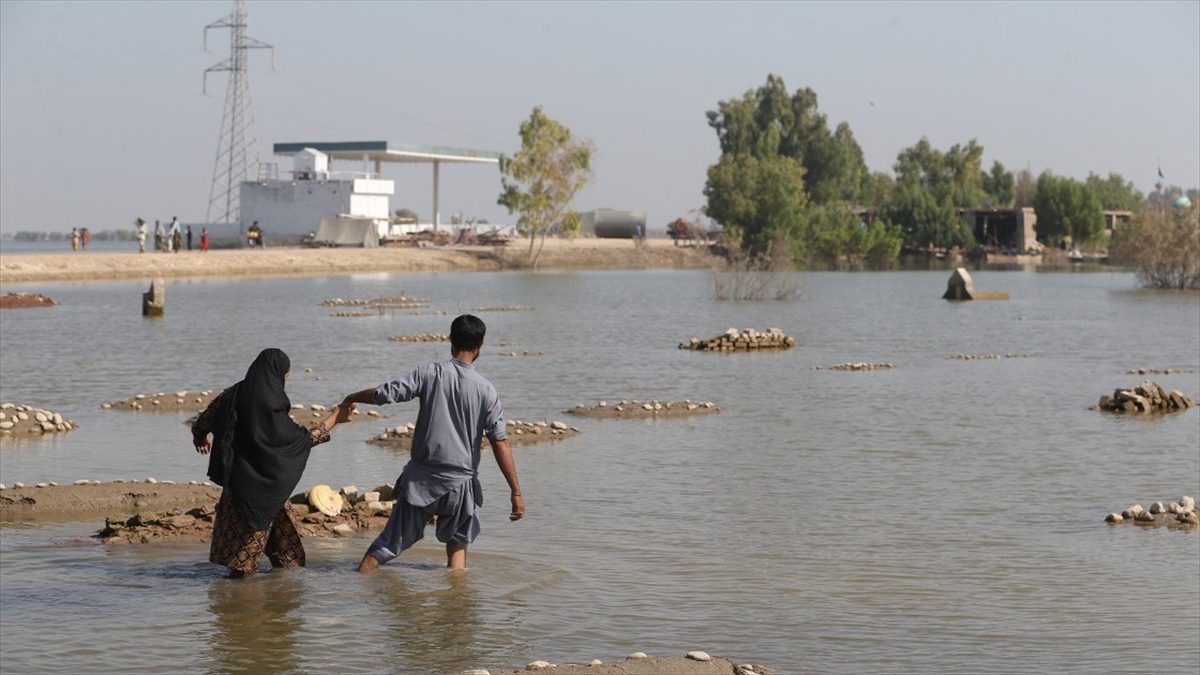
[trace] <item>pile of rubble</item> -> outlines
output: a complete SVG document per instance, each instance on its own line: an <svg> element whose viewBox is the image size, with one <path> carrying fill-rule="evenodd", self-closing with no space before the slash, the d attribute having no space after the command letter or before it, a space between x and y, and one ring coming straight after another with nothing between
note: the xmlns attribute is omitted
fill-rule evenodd
<svg viewBox="0 0 1200 675"><path fill-rule="evenodd" d="M449 342L450 338L449 334L435 333L427 334L403 335L388 336L388 340L394 342L417 343L444 342Z"/></svg>
<svg viewBox="0 0 1200 675"><path fill-rule="evenodd" d="M430 300L424 299L411 298L403 294L395 296L366 299L352 299L334 298L323 301L320 306L333 307L367 307L402 309L420 308L430 305Z"/></svg>
<svg viewBox="0 0 1200 675"><path fill-rule="evenodd" d="M333 515L326 515L310 505L309 491L298 493L290 498L288 506L297 529L302 537L352 536L363 531L383 529L395 503L392 485L382 485L371 491L361 492L353 484L339 490L341 505ZM186 509L177 508L168 511L139 513L129 517L113 516L106 519L105 526L96 536L106 543L147 543L164 540L209 541L214 523L216 502Z"/></svg>
<svg viewBox="0 0 1200 675"><path fill-rule="evenodd" d="M694 337L689 341L679 343L679 349L703 351L742 351L776 349L780 350L794 347L796 343L795 338L785 335L780 328L771 328L763 332L750 328L739 331L735 328L730 328L725 333L709 339L701 339Z"/></svg>
<svg viewBox="0 0 1200 675"><path fill-rule="evenodd" d="M1022 358L1028 358L1030 355L1026 353L1009 353L1005 354L960 354L943 357L947 360L992 360Z"/></svg>
<svg viewBox="0 0 1200 675"><path fill-rule="evenodd" d="M1148 368L1140 368L1138 369L1130 369L1124 374L1133 375L1138 375L1155 374L1160 375L1183 374L1190 374L1196 372L1190 368L1168 368L1162 369Z"/></svg>
<svg viewBox="0 0 1200 675"><path fill-rule="evenodd" d="M176 413L183 412L199 412L204 410L216 396L220 394L221 390L204 390L197 392L190 392L186 390L180 390L173 393L159 392L152 394L146 394L140 393L126 399L101 403L101 408L105 410L118 410L164 412Z"/></svg>
<svg viewBox="0 0 1200 675"><path fill-rule="evenodd" d="M0 296L0 309L34 308L55 306L57 303L49 297L39 294L19 292L10 292Z"/></svg>
<svg viewBox="0 0 1200 675"><path fill-rule="evenodd" d="M866 371L894 369L895 365L889 362L881 362L877 363L865 362L846 362L827 367L827 368L819 365L814 367L813 370L850 371Z"/></svg>
<svg viewBox="0 0 1200 675"><path fill-rule="evenodd" d="M1169 502L1165 505L1161 502L1155 502L1147 510L1139 504L1133 505L1119 513L1110 513L1104 520L1110 524L1117 525L1129 521L1135 524L1150 527L1166 526L1172 528L1191 528L1200 524L1200 515L1194 498L1189 496L1183 496L1174 502Z"/></svg>
<svg viewBox="0 0 1200 675"><path fill-rule="evenodd" d="M537 421L508 420L505 422L508 439L512 445L528 445L563 440L580 434L581 430L560 421ZM410 450L415 424L410 422L406 425L390 428L373 438L368 439L368 443L394 449Z"/></svg>
<svg viewBox="0 0 1200 675"><path fill-rule="evenodd" d="M719 412L721 408L712 402L672 401L661 402L656 400L646 402L622 400L612 405L604 400L593 406L579 405L564 412L569 414L595 418L626 418L648 419L664 417L679 417L691 415L709 414Z"/></svg>
<svg viewBox="0 0 1200 675"><path fill-rule="evenodd" d="M1092 406L1093 410L1129 413L1166 412L1186 409L1195 405L1194 401L1177 390L1168 391L1159 384L1149 381L1145 381L1131 389L1116 389L1112 395L1102 395L1096 405Z"/></svg>
<svg viewBox="0 0 1200 675"><path fill-rule="evenodd" d="M10 438L18 436L41 435L69 432L77 428L77 424L70 420L66 419L59 413L31 406L3 402L0 406L0 438Z"/></svg>

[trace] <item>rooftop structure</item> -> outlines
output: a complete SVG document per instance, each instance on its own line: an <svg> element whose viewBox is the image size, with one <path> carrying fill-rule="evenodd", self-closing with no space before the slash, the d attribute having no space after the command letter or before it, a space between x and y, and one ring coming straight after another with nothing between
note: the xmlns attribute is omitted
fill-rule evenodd
<svg viewBox="0 0 1200 675"><path fill-rule="evenodd" d="M331 160L362 161L364 172L373 164L375 178L380 175L383 163L419 164L424 163L432 164L434 230L440 225L439 194L440 164L487 164L498 165L502 153L492 151L438 146L397 144L386 141L347 141L313 142L290 142L274 144L274 154L283 156L294 155L307 148L321 152Z"/></svg>

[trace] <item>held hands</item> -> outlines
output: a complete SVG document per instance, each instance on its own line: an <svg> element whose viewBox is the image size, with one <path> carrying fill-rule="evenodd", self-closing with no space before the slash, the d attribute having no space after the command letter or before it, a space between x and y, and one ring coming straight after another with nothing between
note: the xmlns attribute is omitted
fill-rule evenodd
<svg viewBox="0 0 1200 675"><path fill-rule="evenodd" d="M352 402L348 403L344 401L340 404L334 407L334 411L336 415L335 419L335 423L339 424L352 421L357 415L356 405Z"/></svg>
<svg viewBox="0 0 1200 675"><path fill-rule="evenodd" d="M203 455L210 454L212 444L210 438L211 434L206 434L201 444L195 444L196 452Z"/></svg>

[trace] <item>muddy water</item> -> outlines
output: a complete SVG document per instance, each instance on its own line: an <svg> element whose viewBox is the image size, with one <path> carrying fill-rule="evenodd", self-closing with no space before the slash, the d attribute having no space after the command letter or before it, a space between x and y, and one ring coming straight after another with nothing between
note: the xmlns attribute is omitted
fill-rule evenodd
<svg viewBox="0 0 1200 675"><path fill-rule="evenodd" d="M1147 421L1088 411L1100 394L1141 380L1124 372L1134 367L1200 367L1200 296L1139 292L1126 274L978 273L977 287L1011 293L1012 301L951 304L939 300L947 272L807 275L802 297L785 303L713 303L706 272L455 275L169 282L165 319L142 319L138 282L5 288L45 292L64 304L54 309L4 313L0 319L0 398L63 411L83 428L60 439L0 445L0 483L146 477L202 480L205 465L191 450L182 416L102 412L98 403L136 393L217 387L235 381L262 346L279 345L293 357L292 398L327 402L445 354L446 346L391 343L387 335L445 331L450 317L401 311L368 318L335 318L317 303L328 297L376 297L405 291L451 313L482 306L530 304L536 311L484 314L491 342L516 341L516 348L491 347L478 368L498 385L510 418L552 418L578 403L624 398L699 399L721 403L719 415L655 422L577 419L585 434L566 443L519 449L517 459L530 512L524 522L509 524L502 478L485 457L483 528L464 577L447 574L436 544L421 544L379 574L363 579L350 571L368 540L308 540L309 568L235 583L204 563L205 548L193 545L106 549L86 539L99 522L0 529L0 661L5 672L256 671L451 671L471 666L618 658L636 650L665 655L695 649L793 670L903 672L1113 671L1194 672L1200 665L1200 536L1103 525L1103 514L1131 503L1200 493L1200 410ZM382 428L415 419L413 406L384 407L386 418L345 427L313 454L304 482L373 485L395 479L406 456L362 442ZM801 344L785 354L717 355L675 350L680 339L711 336L731 326L782 327ZM864 373L813 371L843 361L892 361L896 370ZM1028 359L948 362L950 354L1028 352ZM1200 374L1154 378L1197 398ZM500 357L510 350L544 351L541 357Z"/></svg>

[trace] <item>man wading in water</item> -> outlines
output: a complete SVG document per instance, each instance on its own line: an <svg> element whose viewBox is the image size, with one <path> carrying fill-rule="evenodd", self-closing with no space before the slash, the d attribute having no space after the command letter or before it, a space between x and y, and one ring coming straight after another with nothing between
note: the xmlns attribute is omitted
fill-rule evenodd
<svg viewBox="0 0 1200 675"><path fill-rule="evenodd" d="M478 473L482 435L487 435L499 467L511 490L511 522L522 519L525 509L499 399L494 386L475 371L473 363L478 359L486 330L484 322L473 315L461 315L452 322L450 335L452 360L422 365L399 379L349 395L344 399L343 408L354 403L381 405L420 399L420 408L412 437L411 458L394 486L396 502L384 531L369 547L357 570L366 573L393 559L424 536L424 529L433 516L437 516L436 537L446 545L448 568L465 569L467 547L479 534L479 521L476 510L483 502Z"/></svg>

